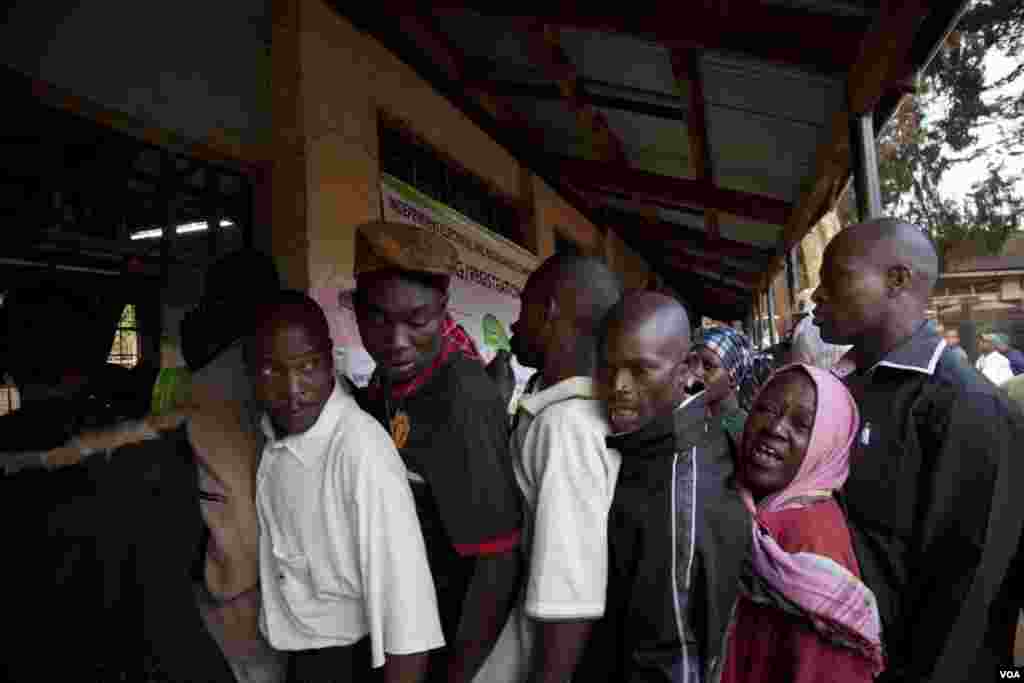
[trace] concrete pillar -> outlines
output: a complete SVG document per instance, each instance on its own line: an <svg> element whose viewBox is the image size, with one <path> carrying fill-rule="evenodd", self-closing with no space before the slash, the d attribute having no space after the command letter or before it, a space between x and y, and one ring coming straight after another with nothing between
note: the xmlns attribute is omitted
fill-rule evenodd
<svg viewBox="0 0 1024 683"><path fill-rule="evenodd" d="M257 242L272 252L286 288L303 289L309 288L308 241L306 214L306 141L303 123L302 70L301 48L302 0L271 0L272 26L271 68L272 112L271 166L269 170L270 216L269 234L257 234Z"/></svg>
<svg viewBox="0 0 1024 683"><path fill-rule="evenodd" d="M769 323L769 344L773 346L776 342L778 337L778 332L776 328L774 298L774 281L767 292L767 315Z"/></svg>

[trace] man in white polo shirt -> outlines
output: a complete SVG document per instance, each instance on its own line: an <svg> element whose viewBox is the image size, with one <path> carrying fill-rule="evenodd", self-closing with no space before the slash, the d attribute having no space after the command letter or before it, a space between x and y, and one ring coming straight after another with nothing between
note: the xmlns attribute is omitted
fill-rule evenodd
<svg viewBox="0 0 1024 683"><path fill-rule="evenodd" d="M444 646L432 577L405 469L391 440L382 427L335 384L331 340L325 315L314 301L300 292L284 292L260 308L256 333L247 353L257 398L265 410L262 425L268 437L257 476L257 501L261 528L260 563L263 603L261 627L274 648L292 652L288 675L289 682L385 680L389 683L414 683L424 675L428 651Z"/></svg>
<svg viewBox="0 0 1024 683"><path fill-rule="evenodd" d="M604 316L621 297L622 283L601 261L586 257L557 255L550 258L530 276L522 293L520 317L513 326L512 347L520 364L537 369L540 379L530 383L538 389L521 399L516 416L511 448L516 476L526 502L526 545L528 573L518 626L522 644L519 680L560 683L571 679L594 622L603 616L608 572L607 523L619 465L619 455L604 445L610 429L603 406L594 393L593 373L597 357L596 332Z"/></svg>

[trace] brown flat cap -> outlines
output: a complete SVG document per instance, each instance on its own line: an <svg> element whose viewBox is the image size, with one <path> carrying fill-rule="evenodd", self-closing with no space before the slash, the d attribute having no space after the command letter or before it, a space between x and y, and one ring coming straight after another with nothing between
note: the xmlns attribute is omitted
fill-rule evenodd
<svg viewBox="0 0 1024 683"><path fill-rule="evenodd" d="M454 274L458 259L458 252L454 245L446 239L427 229L402 223L379 221L361 225L357 228L355 245L354 276L376 271L393 269L447 276Z"/></svg>

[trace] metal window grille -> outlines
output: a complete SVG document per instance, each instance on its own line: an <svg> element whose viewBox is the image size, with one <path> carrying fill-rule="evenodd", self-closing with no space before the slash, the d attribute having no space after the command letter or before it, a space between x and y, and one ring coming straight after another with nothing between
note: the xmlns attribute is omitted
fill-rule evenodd
<svg viewBox="0 0 1024 683"><path fill-rule="evenodd" d="M522 246L518 212L509 200L503 198L484 181L445 157L400 124L382 117L379 128L380 170L407 183L436 200L453 208L477 223Z"/></svg>
<svg viewBox="0 0 1024 683"><path fill-rule="evenodd" d="M129 303L123 310L120 318L110 353L108 357L108 362L128 367L134 367L138 364L140 347L138 335L138 330L135 306Z"/></svg>
<svg viewBox="0 0 1024 683"><path fill-rule="evenodd" d="M8 383L0 384L0 415L4 415L20 408L20 397L16 387L12 384Z"/></svg>

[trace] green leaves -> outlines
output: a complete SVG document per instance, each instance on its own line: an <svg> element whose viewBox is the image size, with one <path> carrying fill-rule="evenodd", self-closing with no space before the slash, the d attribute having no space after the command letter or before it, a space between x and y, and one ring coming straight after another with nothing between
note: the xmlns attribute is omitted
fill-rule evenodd
<svg viewBox="0 0 1024 683"><path fill-rule="evenodd" d="M1024 154L1024 59L1024 4L1017 0L974 0L922 78L920 93L907 99L878 141L880 178L885 214L904 218L927 229L945 258L950 248L966 241L973 242L980 253L996 253L1020 224L1020 214L1024 204L1018 190L1020 178L1008 172L1000 158ZM966 188L956 188L961 197L951 198L940 191L947 170L979 158L991 158L985 177ZM986 71L986 59L994 50L1015 59L1018 65L1002 76L993 80ZM999 135L996 144L980 145L982 128L998 126ZM840 211L844 220L850 220L852 197Z"/></svg>
<svg viewBox="0 0 1024 683"><path fill-rule="evenodd" d="M501 321L492 314L488 313L483 316L482 325L485 344L489 347L496 350L505 350L511 352L510 342L507 334Z"/></svg>

